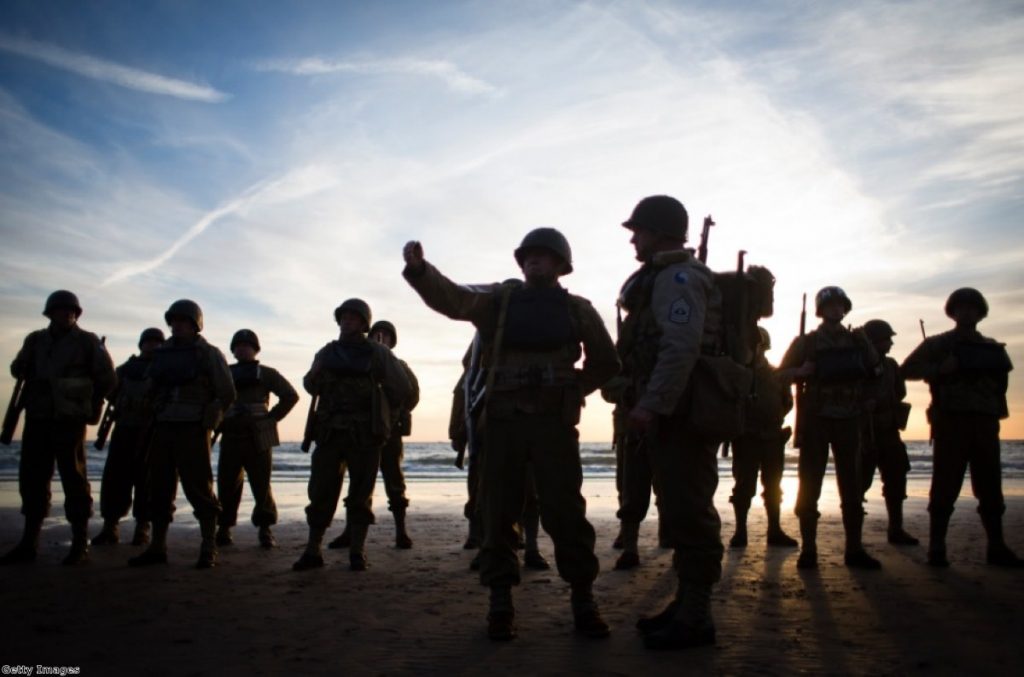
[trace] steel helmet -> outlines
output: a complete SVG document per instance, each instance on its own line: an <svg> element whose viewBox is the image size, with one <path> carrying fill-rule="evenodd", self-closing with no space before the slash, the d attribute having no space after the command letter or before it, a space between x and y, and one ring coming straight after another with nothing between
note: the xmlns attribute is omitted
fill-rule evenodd
<svg viewBox="0 0 1024 677"><path fill-rule="evenodd" d="M236 345L240 343L246 343L253 347L257 354L261 349L257 334L253 331L249 329L239 329L233 336L230 343L230 350L234 351Z"/></svg>
<svg viewBox="0 0 1024 677"><path fill-rule="evenodd" d="M144 330L139 337L138 346L141 350L142 345L147 342L156 342L163 343L165 340L165 336L162 330L158 328L152 327Z"/></svg>
<svg viewBox="0 0 1024 677"><path fill-rule="evenodd" d="M82 310L77 296L73 293L67 290L57 290L49 295L45 304L43 315L48 317L53 310L59 308L66 308L74 310L76 314L76 318L81 316Z"/></svg>
<svg viewBox="0 0 1024 677"><path fill-rule="evenodd" d="M665 195L657 195L644 198L635 207L629 219L621 223L625 227L632 230L642 228L674 238L686 240L688 228L688 214L683 204L673 197Z"/></svg>
<svg viewBox="0 0 1024 677"><path fill-rule="evenodd" d="M896 335L896 333L888 322L878 319L873 319L865 323L863 327L863 331L872 342L876 343L892 337Z"/></svg>
<svg viewBox="0 0 1024 677"><path fill-rule="evenodd" d="M334 310L334 315L336 322L340 325L342 312L353 312L361 317L369 328L372 318L371 310L368 304L361 299L355 298L351 298L346 300Z"/></svg>
<svg viewBox="0 0 1024 677"><path fill-rule="evenodd" d="M563 234L556 229L548 227L542 227L533 230L526 234L518 248L513 252L518 265L522 268L526 250L536 248L549 250L564 261L566 269L563 274L570 274L573 270L571 249L568 241Z"/></svg>
<svg viewBox="0 0 1024 677"><path fill-rule="evenodd" d="M397 332L395 326L390 322L386 320L377 320L372 326L369 331L370 336L378 332L384 332L389 333L392 339L393 347L397 345Z"/></svg>
<svg viewBox="0 0 1024 677"><path fill-rule="evenodd" d="M973 288L959 288L950 295L945 305L945 314L953 320L953 313L956 306L961 305L972 305L979 310L982 319L987 317L989 309L988 304L981 292Z"/></svg>
<svg viewBox="0 0 1024 677"><path fill-rule="evenodd" d="M844 314L850 312L853 304L843 289L837 286L827 286L818 291L815 297L816 316L821 317L821 311L823 306L829 302L836 300L840 300L844 307Z"/></svg>
<svg viewBox="0 0 1024 677"><path fill-rule="evenodd" d="M192 321L198 333L203 330L203 314L199 305L194 301L187 299L180 299L171 304L164 317L169 326L173 317L181 317Z"/></svg>

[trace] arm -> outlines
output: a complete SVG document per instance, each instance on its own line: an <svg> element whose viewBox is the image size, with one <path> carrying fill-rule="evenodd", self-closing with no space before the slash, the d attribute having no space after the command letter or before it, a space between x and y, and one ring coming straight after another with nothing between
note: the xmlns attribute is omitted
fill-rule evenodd
<svg viewBox="0 0 1024 677"><path fill-rule="evenodd" d="M384 372L381 384L385 395L393 409L397 409L404 402L408 401L411 395L412 387L404 369L388 348L379 344L374 344L375 348L382 359Z"/></svg>
<svg viewBox="0 0 1024 677"><path fill-rule="evenodd" d="M939 365L933 350L932 339L926 339L906 358L900 368L901 376L907 380L922 380L928 382L935 380L939 375Z"/></svg>
<svg viewBox="0 0 1024 677"><path fill-rule="evenodd" d="M226 361L220 350L210 345L210 369L211 383L216 399L219 403L222 412L226 412L236 399L237 395L232 376Z"/></svg>
<svg viewBox="0 0 1024 677"><path fill-rule="evenodd" d="M812 376L814 369L814 363L808 359L807 351L808 343L807 334L795 338L784 355L777 372L781 381L787 384Z"/></svg>
<svg viewBox="0 0 1024 677"><path fill-rule="evenodd" d="M316 353L312 364L309 371L303 376L303 387L310 395L318 395L319 391L318 376L322 368L322 353L329 348L325 347Z"/></svg>
<svg viewBox="0 0 1024 677"><path fill-rule="evenodd" d="M456 284L442 274L432 265L424 260L422 249L419 244L410 242L405 247L404 254L407 265L403 271L403 276L430 308L452 319L471 321L478 327L496 322L496 305L494 301L494 292L473 290Z"/></svg>
<svg viewBox="0 0 1024 677"><path fill-rule="evenodd" d="M92 335L91 357L92 371L91 375L95 385L95 394L100 397L110 397L118 385L118 378L111 358L103 343Z"/></svg>
<svg viewBox="0 0 1024 677"><path fill-rule="evenodd" d="M420 391L418 381L406 362L402 360L398 360L410 384L410 398L405 402L404 407L406 410L411 412L418 404L420 397Z"/></svg>
<svg viewBox="0 0 1024 677"><path fill-rule="evenodd" d="M32 332L26 337L21 348L12 362L10 367L11 375L16 379L25 379L28 377L31 365L31 361L33 338L36 332Z"/></svg>
<svg viewBox="0 0 1024 677"><path fill-rule="evenodd" d="M615 346L600 316L589 302L579 298L577 307L579 312L579 331L584 350L584 359L582 371L580 375L580 385L584 396L588 395L602 386L619 373L621 365Z"/></svg>
<svg viewBox="0 0 1024 677"><path fill-rule="evenodd" d="M270 417L279 422L285 418L298 402L299 398L298 394L292 385L276 370L268 368L264 368L267 378L269 390L279 399L277 403L269 412Z"/></svg>

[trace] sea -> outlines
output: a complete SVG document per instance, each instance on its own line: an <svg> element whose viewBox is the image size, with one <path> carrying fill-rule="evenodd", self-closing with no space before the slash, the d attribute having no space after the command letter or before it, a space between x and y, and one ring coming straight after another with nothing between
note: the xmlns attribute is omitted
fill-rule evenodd
<svg viewBox="0 0 1024 677"><path fill-rule="evenodd" d="M454 466L456 455L447 442L406 442L404 467L407 479L421 481L454 480L465 476L466 470ZM310 454L302 452L298 442L287 442L274 449L273 474L276 481L305 481L309 478ZM581 443L581 460L585 477L615 477L615 459L610 442L599 443ZM1003 440L1002 445L1002 461L1004 478L1024 478L1024 440ZM911 466L910 476L929 477L932 471L932 449L927 441L908 441L907 445ZM0 446L0 480L17 479L21 443L15 441L9 446ZM101 479L107 451L96 450L91 440L87 445L87 473L91 479ZM795 449L787 448L785 475L796 475L797 458ZM721 479L731 478L731 459L722 457L719 453L718 468ZM212 461L215 469L219 449L214 447ZM830 462L827 473L833 473L833 467Z"/></svg>

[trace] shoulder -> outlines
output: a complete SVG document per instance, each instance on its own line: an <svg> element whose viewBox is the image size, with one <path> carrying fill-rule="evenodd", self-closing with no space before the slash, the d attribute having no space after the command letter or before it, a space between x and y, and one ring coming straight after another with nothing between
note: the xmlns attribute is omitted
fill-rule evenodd
<svg viewBox="0 0 1024 677"><path fill-rule="evenodd" d="M262 375L270 379L280 379L281 377L279 371L271 367L265 365L261 363L259 366Z"/></svg>
<svg viewBox="0 0 1024 677"><path fill-rule="evenodd" d="M100 338L94 333L87 331L76 326L73 330L78 340L84 344L94 348L99 347L103 347L103 344Z"/></svg>
<svg viewBox="0 0 1024 677"><path fill-rule="evenodd" d="M670 260L662 266L656 275L654 283L655 289L662 291L686 291L692 293L706 293L712 288L714 283L713 273L702 263L685 252L687 258L678 257Z"/></svg>

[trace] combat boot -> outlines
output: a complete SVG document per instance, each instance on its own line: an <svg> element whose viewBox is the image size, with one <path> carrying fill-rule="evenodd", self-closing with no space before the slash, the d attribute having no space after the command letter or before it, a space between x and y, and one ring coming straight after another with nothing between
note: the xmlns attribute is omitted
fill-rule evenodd
<svg viewBox="0 0 1024 677"><path fill-rule="evenodd" d="M618 533L613 541L612 548L618 550L623 549L623 524L624 523L620 522L620 527Z"/></svg>
<svg viewBox="0 0 1024 677"><path fill-rule="evenodd" d="M654 616L646 617L640 617L636 623L636 627L641 633L646 634L666 627L675 615L679 604L678 599L674 598L665 608Z"/></svg>
<svg viewBox="0 0 1024 677"><path fill-rule="evenodd" d="M482 550L478 550L472 559L469 567L471 571L479 571L481 567L481 556Z"/></svg>
<svg viewBox="0 0 1024 677"><path fill-rule="evenodd" d="M987 534L988 540L986 560L989 565L1011 568L1024 568L1024 561L1020 558L1006 545L1003 534L1002 514L994 513L982 513L982 520Z"/></svg>
<svg viewBox="0 0 1024 677"><path fill-rule="evenodd" d="M639 527L639 523L633 522L621 521L620 532L622 551L614 566L614 570L627 570L638 567L640 563L638 551Z"/></svg>
<svg viewBox="0 0 1024 677"><path fill-rule="evenodd" d="M303 571L315 568L323 568L324 562L321 547L325 529L309 526L309 535L306 547L300 558L291 566L294 571Z"/></svg>
<svg viewBox="0 0 1024 677"><path fill-rule="evenodd" d="M220 525L216 531L215 542L217 546L227 546L233 544L233 538L231 534L231 527L226 525Z"/></svg>
<svg viewBox="0 0 1024 677"><path fill-rule="evenodd" d="M888 499L887 497L886 502L889 523L888 524L887 539L890 544L899 545L919 545L920 541L905 531L903 527L903 503L902 499Z"/></svg>
<svg viewBox="0 0 1024 677"><path fill-rule="evenodd" d="M800 517L801 544L801 551L796 564L798 569L810 570L818 568L816 542L817 518Z"/></svg>
<svg viewBox="0 0 1024 677"><path fill-rule="evenodd" d="M351 542L349 556L350 566L350 570L355 571L364 571L369 567L365 550L365 543L368 532L369 525L365 524L351 525Z"/></svg>
<svg viewBox="0 0 1024 677"><path fill-rule="evenodd" d="M468 523L469 521L467 537L463 545L463 549L468 550L476 549L480 547L478 519L474 516L469 518Z"/></svg>
<svg viewBox="0 0 1024 677"><path fill-rule="evenodd" d="M37 554L42 523L42 518L26 518L22 537L18 544L0 558L0 565L8 565L33 562Z"/></svg>
<svg viewBox="0 0 1024 677"><path fill-rule="evenodd" d="M62 561L62 565L71 566L87 561L89 557L88 518L84 519L79 519L71 522L72 536L72 540L69 552Z"/></svg>
<svg viewBox="0 0 1024 677"><path fill-rule="evenodd" d="M771 503L765 505L768 524L767 539L768 546L785 547L798 547L799 543L783 531L781 527L780 512L780 505L777 503Z"/></svg>
<svg viewBox="0 0 1024 677"><path fill-rule="evenodd" d="M202 539L199 555L194 568L201 569L207 569L215 567L217 563L217 525L215 516L199 520Z"/></svg>
<svg viewBox="0 0 1024 677"><path fill-rule="evenodd" d="M734 534L730 540L729 544L730 548L744 548L748 545L747 526L747 518L749 505L741 505L733 503L736 525Z"/></svg>
<svg viewBox="0 0 1024 677"><path fill-rule="evenodd" d="M136 523L131 545L136 546L140 546L148 544L150 540L150 522L143 520L137 520Z"/></svg>
<svg viewBox="0 0 1024 677"><path fill-rule="evenodd" d="M141 567L167 563L166 539L168 531L169 524L153 522L152 540L148 548L139 555L128 560L128 565L134 567Z"/></svg>
<svg viewBox="0 0 1024 677"><path fill-rule="evenodd" d="M491 586L490 591L489 611L487 617L487 635L491 640L500 641L507 641L513 639L518 635L514 620L515 614L511 593L511 586Z"/></svg>
<svg viewBox="0 0 1024 677"><path fill-rule="evenodd" d="M349 527L347 523L342 533L328 544L328 549L344 549L350 547L351 541L351 537Z"/></svg>
<svg viewBox="0 0 1024 677"><path fill-rule="evenodd" d="M119 543L119 529L118 520L105 520L101 531L92 539L91 544L95 546L100 545L114 545Z"/></svg>
<svg viewBox="0 0 1024 677"><path fill-rule="evenodd" d="M571 605L574 621L574 627L577 632L587 637L594 638L604 638L610 636L610 628L601 616L597 605L594 600L591 582L572 584L571 599Z"/></svg>
<svg viewBox="0 0 1024 677"><path fill-rule="evenodd" d="M669 535L669 530L665 521L663 520L659 510L658 527L658 547L662 549L671 549L675 547Z"/></svg>
<svg viewBox="0 0 1024 677"><path fill-rule="evenodd" d="M400 510L395 509L393 512L395 523L395 547L398 549L412 549L413 543L406 530L406 512L404 509Z"/></svg>
<svg viewBox="0 0 1024 677"><path fill-rule="evenodd" d="M266 549L272 549L276 547L277 543L270 526L260 526L258 530L258 540L261 548Z"/></svg>
<svg viewBox="0 0 1024 677"><path fill-rule="evenodd" d="M944 512L940 515L938 511L930 509L929 544L927 559L929 566L940 568L945 568L950 566L946 551L946 536L951 515L951 512Z"/></svg>
<svg viewBox="0 0 1024 677"><path fill-rule="evenodd" d="M678 603L671 619L661 628L649 632L643 637L646 648L654 650L672 650L715 644L715 629L711 615L710 605L711 599L711 586L707 584L685 583L681 581L677 595Z"/></svg>

